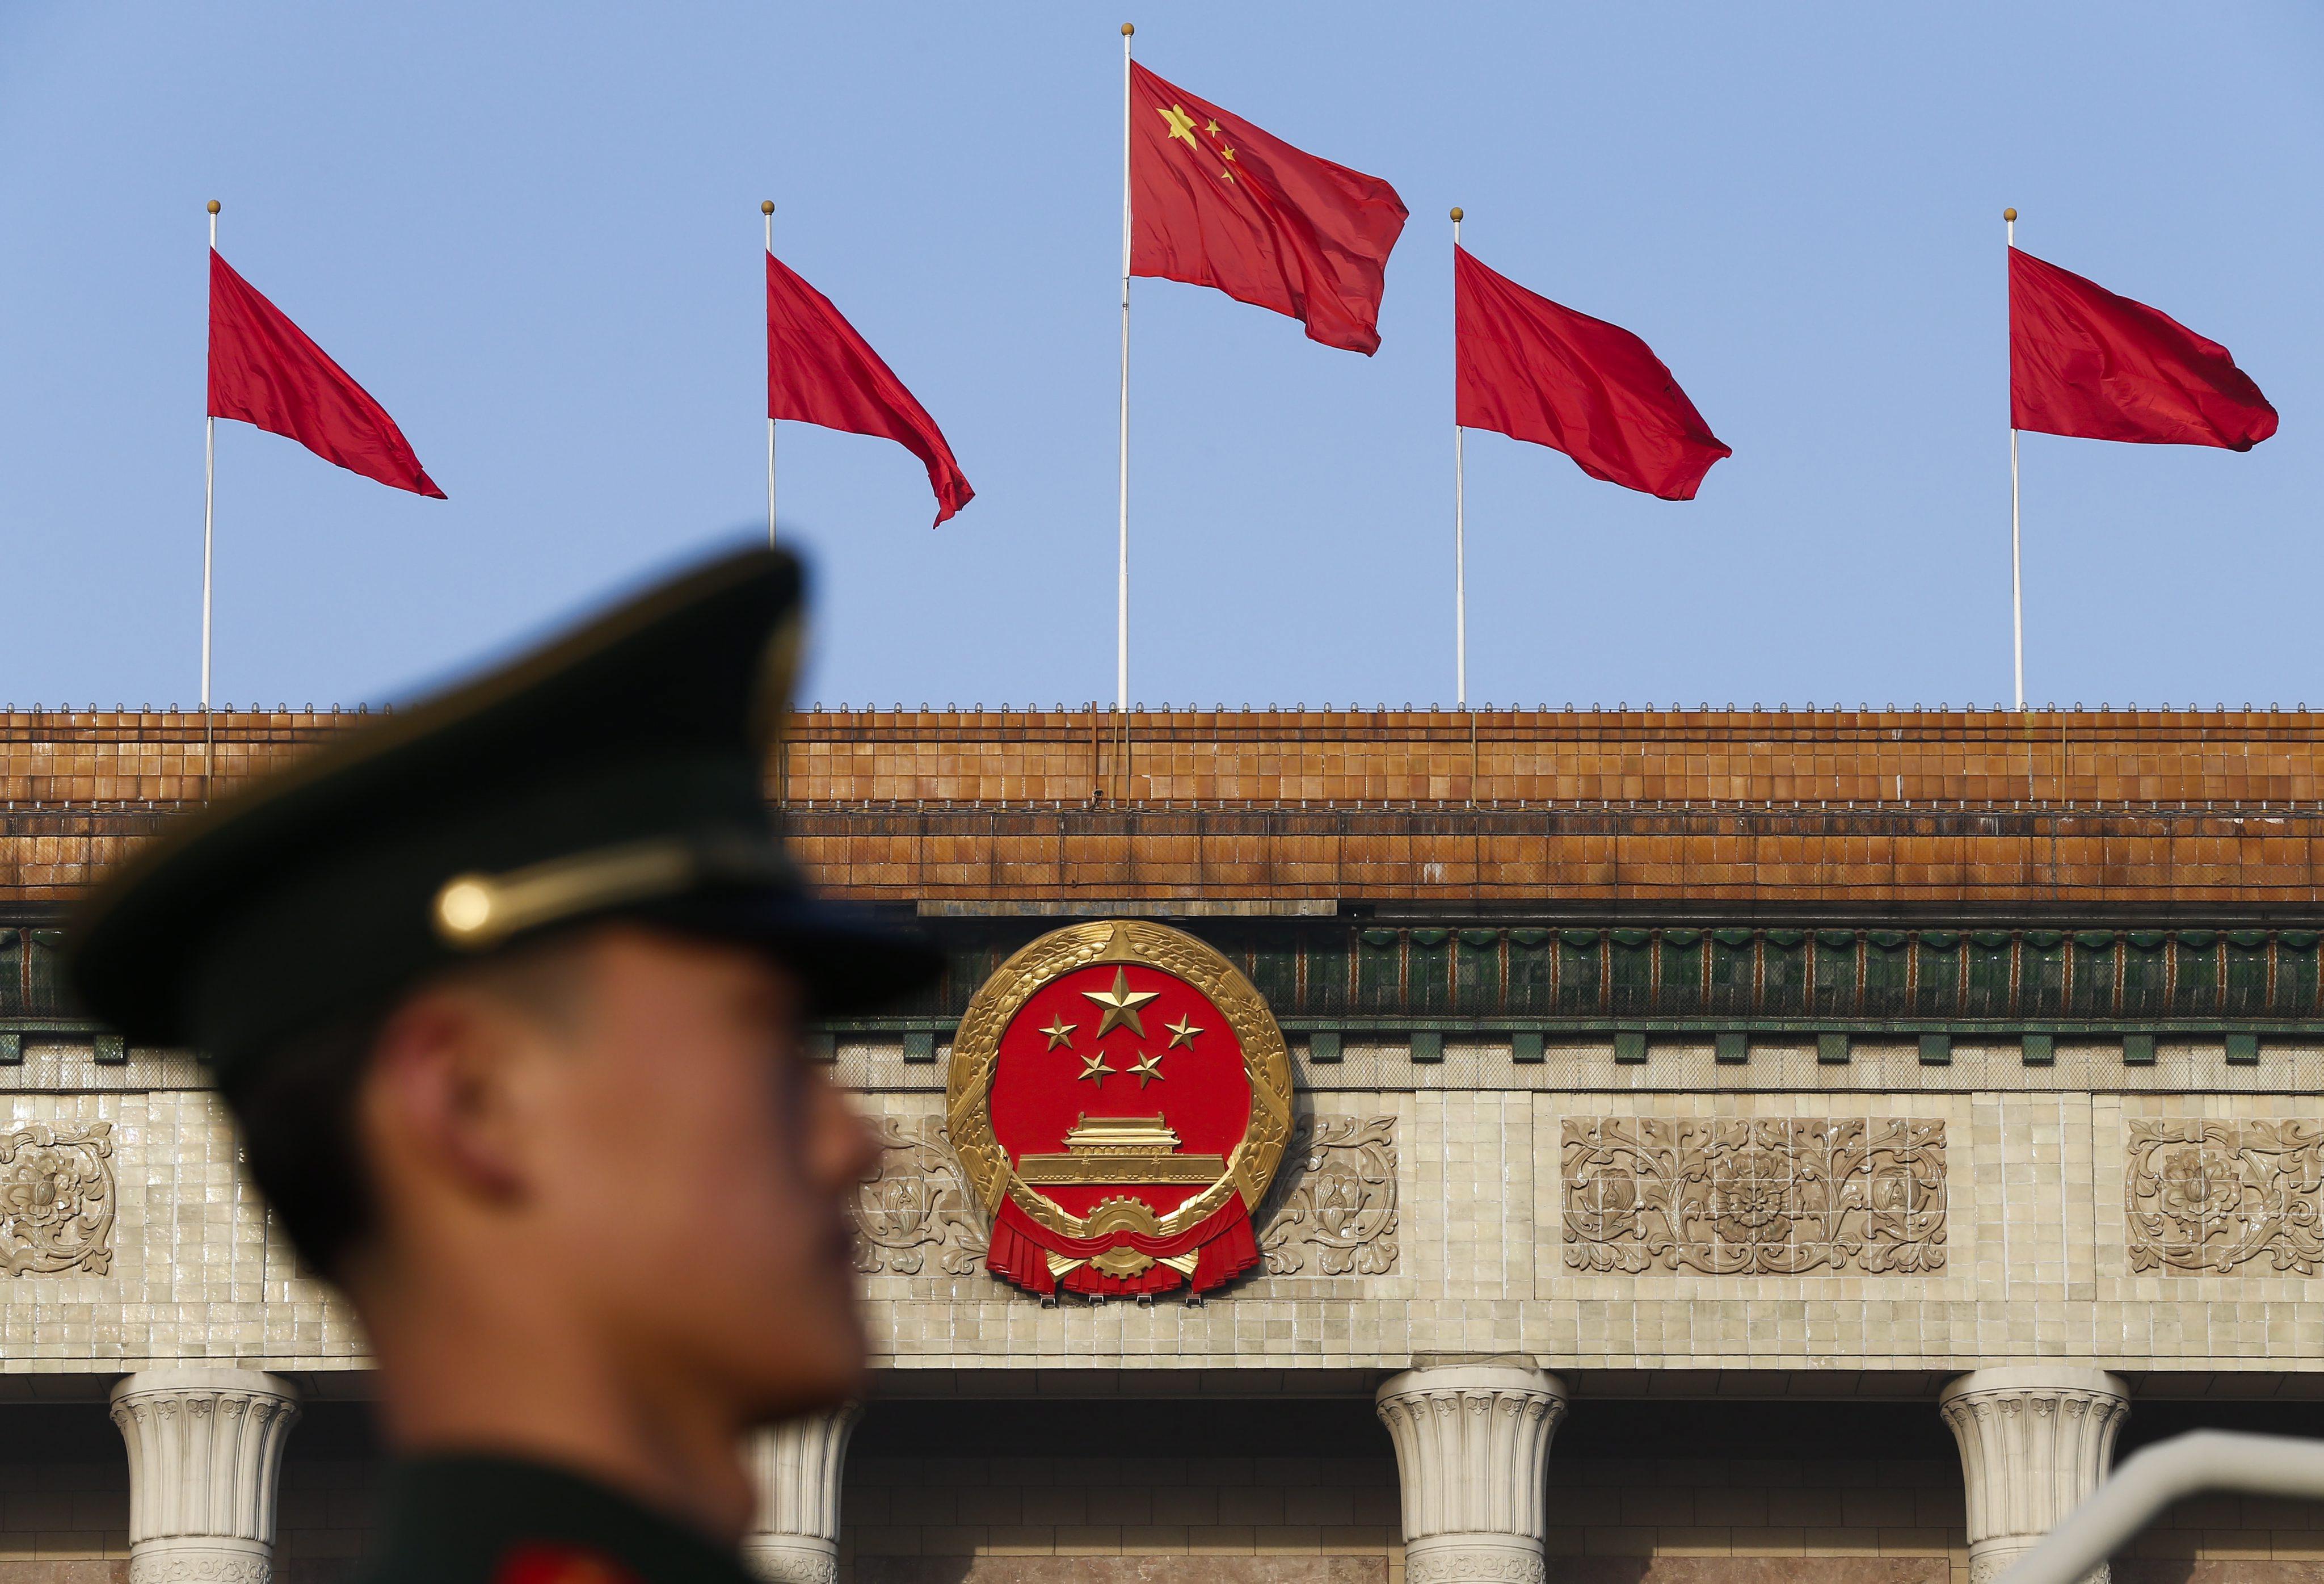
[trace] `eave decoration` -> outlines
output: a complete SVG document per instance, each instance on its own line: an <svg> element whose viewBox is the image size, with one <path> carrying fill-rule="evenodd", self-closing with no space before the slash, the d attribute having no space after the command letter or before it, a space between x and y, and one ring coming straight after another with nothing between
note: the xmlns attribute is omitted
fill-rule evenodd
<svg viewBox="0 0 2324 1584"><path fill-rule="evenodd" d="M1259 1251L1250 1218L1271 1183L1292 1130L1292 1080L1286 1044L1264 1000L1226 958L1189 934L1141 921L1099 921L1073 925L1038 938L1005 961L973 998L954 1040L947 1084L948 1128L965 1175L991 1218L987 1269L1019 1286L1046 1296L1062 1289L1099 1298L1214 1289L1259 1264Z"/></svg>

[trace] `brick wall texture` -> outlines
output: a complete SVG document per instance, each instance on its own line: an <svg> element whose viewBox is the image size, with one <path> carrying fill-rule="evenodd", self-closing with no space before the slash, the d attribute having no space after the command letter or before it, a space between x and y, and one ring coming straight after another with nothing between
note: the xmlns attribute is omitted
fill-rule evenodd
<svg viewBox="0 0 2324 1584"><path fill-rule="evenodd" d="M2324 716L2270 711L2007 714L1989 712L1195 712L1106 713L864 712L805 714L770 772L808 864L840 895L906 903L987 901L1406 899L1613 903L1628 901L2013 903L2311 904L2324 893ZM0 905L63 903L175 811L291 758L365 718L309 712L221 714L0 713Z"/></svg>
<svg viewBox="0 0 2324 1584"><path fill-rule="evenodd" d="M2272 710L2154 711L1511 711L1342 710L1093 711L814 710L796 716L774 790L788 802L997 801L1354 802L1358 801L1854 803L2280 803L2324 798L2324 715ZM181 802L222 791L370 718L343 711L219 712L10 710L0 711L0 801L18 804Z"/></svg>
<svg viewBox="0 0 2324 1584"><path fill-rule="evenodd" d="M1138 1458L853 1459L843 1504L842 1579L865 1584L1019 1584L1116 1577L1097 1563L1141 1558L1136 1579L1294 1581L1372 1578L1402 1584L1395 1467L1390 1458L1144 1459ZM1961 1477L1951 1461L1814 1460L1744 1457L1562 1459L1552 1451L1546 1549L1553 1579L1577 1584L1967 1584ZM2123 1584L2312 1584L2324 1579L2324 1505L2222 1498L2182 1504L2134 1545L2115 1569ZM1320 1564L1370 1562L1377 1573Z"/></svg>
<svg viewBox="0 0 2324 1584"><path fill-rule="evenodd" d="M1395 1463L1385 1453L1363 1457L1230 1458L1016 1457L851 1458L843 1506L842 1579L858 1584L1056 1584L1091 1580L1224 1580L1231 1584L1402 1584ZM1960 1477L1950 1460L1806 1459L1736 1455L1577 1459L1551 1454L1547 1553L1559 1584L1966 1584ZM128 1492L124 1460L49 1460L18 1441L0 1467L0 1584L125 1584ZM2181 1503L2115 1565L2123 1584L2318 1584L2324 1579L2324 1505L2224 1497ZM344 1575L368 1539L377 1465L338 1455L300 1456L295 1431L284 1468L275 1565L281 1584L325 1584ZM0 1437L17 1416L0 1407Z"/></svg>

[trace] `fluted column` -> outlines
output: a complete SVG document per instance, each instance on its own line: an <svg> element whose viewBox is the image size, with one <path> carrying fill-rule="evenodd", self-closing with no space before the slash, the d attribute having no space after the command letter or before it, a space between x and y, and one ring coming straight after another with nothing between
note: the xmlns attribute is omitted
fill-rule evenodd
<svg viewBox="0 0 2324 1584"><path fill-rule="evenodd" d="M788 1421L758 1431L748 1452L761 1507L752 1531L742 1542L743 1555L756 1574L773 1584L833 1584L836 1578L842 1485L847 1444L862 1410L859 1403Z"/></svg>
<svg viewBox="0 0 2324 1584"><path fill-rule="evenodd" d="M260 1371L226 1367L172 1367L139 1372L119 1380L111 1394L111 1416L124 1436L130 1468L130 1584L267 1584L271 1580L280 1466L288 1434L300 1410L292 1384Z"/></svg>
<svg viewBox="0 0 2324 1584"><path fill-rule="evenodd" d="M2025 1365L1979 1370L1955 1379L1941 1394L1941 1412L1958 1442L1965 1483L1970 1584L1986 1584L2027 1551L2098 1487L2108 1471L2116 1434L2129 1413L2128 1389L2122 1380L2102 1370ZM2110 1570L2101 1565L2085 1584L2107 1584Z"/></svg>
<svg viewBox="0 0 2324 1584"><path fill-rule="evenodd" d="M1538 1584L1545 1575L1545 1467L1552 1437L1565 1411L1567 1393L1560 1379L1518 1361L1494 1361L1416 1367L1391 1378L1378 1390L1376 1406L1392 1438L1399 1469L1406 1584Z"/></svg>

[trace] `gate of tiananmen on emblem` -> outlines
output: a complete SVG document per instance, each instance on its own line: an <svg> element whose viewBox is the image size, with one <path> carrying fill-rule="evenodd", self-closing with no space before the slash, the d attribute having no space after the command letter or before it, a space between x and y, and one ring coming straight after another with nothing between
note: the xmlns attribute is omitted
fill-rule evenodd
<svg viewBox="0 0 2324 1584"><path fill-rule="evenodd" d="M1194 1294L1220 1286L1259 1262L1251 1219L1282 1157L1291 1126L1291 1074L1286 1045L1264 1000L1229 960L1204 942L1176 930L1139 921L1080 922L1043 936L1012 955L974 995L954 1039L948 1079L948 1127L965 1174L992 1219L988 1269L1033 1292L1121 1296L1165 1292L1185 1282Z"/></svg>

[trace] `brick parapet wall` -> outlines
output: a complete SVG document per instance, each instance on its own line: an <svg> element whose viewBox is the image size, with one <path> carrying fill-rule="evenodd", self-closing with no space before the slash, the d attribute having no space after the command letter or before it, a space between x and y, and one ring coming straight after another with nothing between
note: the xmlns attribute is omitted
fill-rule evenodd
<svg viewBox="0 0 2324 1584"><path fill-rule="evenodd" d="M2273 804L2324 799L2324 715L2268 710L2098 712L2092 711L928 711L812 709L796 716L778 791L790 803L1165 801L1211 804L1389 802L1864 804ZM213 795L370 718L355 711L32 711L0 710L0 802L43 805L198 801L207 775Z"/></svg>
<svg viewBox="0 0 2324 1584"><path fill-rule="evenodd" d="M2098 902L2115 909L2308 912L2324 894L2324 718L2298 713L1692 712L1134 712L1126 722L1104 711L807 712L770 774L808 865L837 895L910 904L1071 906L1094 902L1268 906L1344 901L1598 907L1679 902L1723 907L2018 908ZM363 721L355 713L0 713L0 908L60 908L120 855L174 815Z"/></svg>
<svg viewBox="0 0 2324 1584"><path fill-rule="evenodd" d="M1126 721L1109 711L809 711L796 719L785 792L798 801L1170 801L1787 802L2277 802L2324 796L2324 717L2282 711L2138 712L2046 711L1314 711L1309 710L1132 711Z"/></svg>

